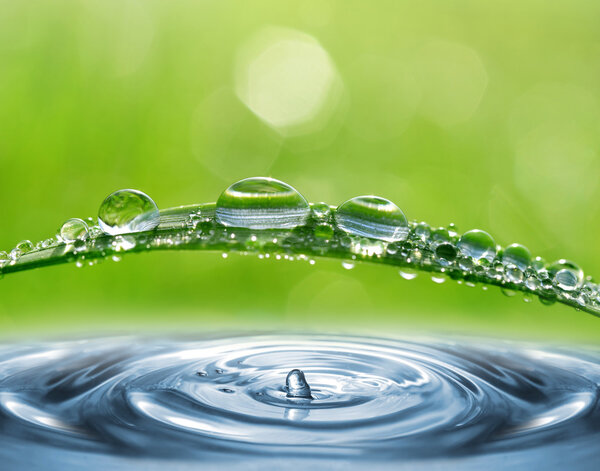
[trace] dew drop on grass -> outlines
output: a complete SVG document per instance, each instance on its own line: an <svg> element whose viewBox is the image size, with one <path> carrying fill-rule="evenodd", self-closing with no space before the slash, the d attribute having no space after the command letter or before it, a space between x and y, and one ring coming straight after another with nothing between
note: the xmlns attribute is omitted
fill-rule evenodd
<svg viewBox="0 0 600 471"><path fill-rule="evenodd" d="M151 230L157 227L159 223L159 212L156 204L149 196L138 190L125 189L116 191L108 196L101 204L98 215L98 222L101 229L106 233L114 235L147 231Z"/></svg>
<svg viewBox="0 0 600 471"><path fill-rule="evenodd" d="M276 179L264 177L253 177L236 182L225 190L218 199L216 206L216 219L221 225L261 230L268 229L282 229L293 228L305 224L310 213L310 208L308 202L299 192L289 185Z"/></svg>
<svg viewBox="0 0 600 471"><path fill-rule="evenodd" d="M505 248L502 254L502 260L506 265L510 264L514 265L522 271L523 271L530 265L531 261L531 254L529 250L524 246L520 244L512 244Z"/></svg>
<svg viewBox="0 0 600 471"><path fill-rule="evenodd" d="M87 238L88 232L88 227L87 223L83 220L78 218L71 218L64 223L61 227L60 231L60 235L63 240L64 241L69 243L78 240L83 240Z"/></svg>
<svg viewBox="0 0 600 471"><path fill-rule="evenodd" d="M584 277L584 273L578 265L568 260L562 259L551 264L546 267L549 277L552 278L559 288L568 291L573 291L583 283Z"/></svg>
<svg viewBox="0 0 600 471"><path fill-rule="evenodd" d="M335 212L335 220L339 228L348 233L361 236L383 240L389 242L395 242L405 240L408 234L408 223L404 214L397 205L386 199L375 196L360 196L351 199L342 204Z"/></svg>
<svg viewBox="0 0 600 471"><path fill-rule="evenodd" d="M459 250L465 255L477 261L486 260L489 262L493 262L496 252L496 245L492 237L487 232L476 229L464 233L460 238L457 244Z"/></svg>
<svg viewBox="0 0 600 471"><path fill-rule="evenodd" d="M15 248L19 251L21 255L30 252L34 249L34 246L32 242L28 240L22 240L17 244Z"/></svg>

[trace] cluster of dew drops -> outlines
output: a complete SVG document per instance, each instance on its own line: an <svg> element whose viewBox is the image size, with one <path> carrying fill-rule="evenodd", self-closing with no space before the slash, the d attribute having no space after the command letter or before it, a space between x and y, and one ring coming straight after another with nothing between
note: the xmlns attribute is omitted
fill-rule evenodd
<svg viewBox="0 0 600 471"><path fill-rule="evenodd" d="M110 258L120 260L118 252L130 250L140 243L147 247L188 243L195 234L199 238L219 234L221 240L230 240L237 243L235 229L251 232L244 243L249 252L260 245L261 234L302 229L303 244L316 254L325 256L329 253L346 254L342 266L347 269L354 268L356 261L387 257L401 267L400 274L405 279L415 279L419 270L433 273L432 280L438 284L449 278L473 287L478 283L500 285L504 294L511 296L522 290L525 301L530 302L534 293L545 305L560 300L575 306L600 312L600 287L574 263L563 259L549 263L539 257L534 258L525 246L518 244L500 247L486 231L475 229L459 235L455 224L434 229L424 222L408 221L401 209L391 201L377 196L361 196L353 198L336 207L323 203L310 204L299 192L289 185L273 178L255 177L236 182L221 194L210 217L192 207L181 221L185 232L170 231L165 234L150 232L169 219L168 211L161 214L153 200L145 193L135 190L119 190L109 195L101 204L97 220L73 218L66 221L55 236L34 244L28 240L21 241L9 252L0 251L0 269L17 263L24 255L67 245L76 257L77 267L86 264L85 253L100 236L110 236ZM273 238L270 246L275 252L285 248L283 242ZM262 258L270 255L268 250L254 250ZM296 257L314 263L314 259L296 253ZM95 257L86 263L95 264L99 257ZM284 254L283 258L294 259L293 255Z"/></svg>

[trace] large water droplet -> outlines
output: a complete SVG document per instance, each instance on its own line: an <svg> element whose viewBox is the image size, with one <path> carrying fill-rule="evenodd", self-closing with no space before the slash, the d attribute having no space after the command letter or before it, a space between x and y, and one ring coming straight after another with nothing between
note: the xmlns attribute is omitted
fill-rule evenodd
<svg viewBox="0 0 600 471"><path fill-rule="evenodd" d="M241 227L260 230L269 229L282 229L291 228L305 224L310 212L309 204L299 192L289 185L276 179L264 177L253 177L236 182L224 191L219 197L216 207L216 218L218 222L226 226Z"/></svg>
<svg viewBox="0 0 600 471"><path fill-rule="evenodd" d="M490 262L494 259L496 252L496 245L492 237L487 232L476 229L464 233L460 238L457 244L460 251L465 255L477 260L486 260Z"/></svg>
<svg viewBox="0 0 600 471"><path fill-rule="evenodd" d="M137 190L126 189L116 191L108 196L103 202L100 207L98 215L98 222L102 230L106 233L114 235L152 230L159 225L159 212L157 207L153 200L146 194Z"/></svg>
<svg viewBox="0 0 600 471"><path fill-rule="evenodd" d="M88 226L86 222L81 219L77 218L71 218L65 222L62 226L60 230L60 235L62 239L66 242L73 242L77 240L83 240L87 237L88 233Z"/></svg>
<svg viewBox="0 0 600 471"><path fill-rule="evenodd" d="M311 389L307 382L304 374L301 370L297 369L292 369L288 374L286 378L286 385L287 397L296 398L312 399Z"/></svg>
<svg viewBox="0 0 600 471"><path fill-rule="evenodd" d="M393 203L386 199L375 196L360 196L351 199L342 204L335 213L335 220L340 229L352 234L394 242L404 240L408 234L408 224L404 213Z"/></svg>
<svg viewBox="0 0 600 471"><path fill-rule="evenodd" d="M506 264L513 264L522 271L526 269L530 265L531 259L531 254L529 250L524 246L520 244L512 244L505 248L502 254L502 261Z"/></svg>

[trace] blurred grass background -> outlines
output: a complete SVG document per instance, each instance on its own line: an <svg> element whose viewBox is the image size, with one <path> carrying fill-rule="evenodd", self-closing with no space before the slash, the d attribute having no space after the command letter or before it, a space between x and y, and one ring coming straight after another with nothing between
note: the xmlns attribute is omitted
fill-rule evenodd
<svg viewBox="0 0 600 471"><path fill-rule="evenodd" d="M519 241L546 259L568 258L577 262L589 273L599 275L600 176L600 3L592 1L376 1L309 0L300 2L258 1L59 0L20 2L0 0L0 221L0 247L10 250L19 240L48 238L66 218L94 216L103 197L119 188L138 188L150 194L161 208L189 203L214 201L225 187L243 177L269 175L292 184L311 201L339 204L351 196L373 193L394 200L408 216L437 226L455 222L461 232L476 227L489 231L501 245ZM409 330L475 332L507 336L593 342L600 338L600 320L568 308L506 298L496 289L469 288L450 282L436 286L424 275L408 283L391 268L361 265L347 272L336 262L318 260L316 265L189 252L144 254L83 269L61 266L4 277L0 287L0 327L5 335L159 329L185 330L291 328L401 333Z"/></svg>

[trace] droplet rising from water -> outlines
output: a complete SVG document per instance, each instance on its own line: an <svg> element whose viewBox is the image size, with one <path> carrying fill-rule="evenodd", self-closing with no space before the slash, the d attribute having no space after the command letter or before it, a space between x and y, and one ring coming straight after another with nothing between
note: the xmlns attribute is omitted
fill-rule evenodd
<svg viewBox="0 0 600 471"><path fill-rule="evenodd" d="M264 177L253 177L236 182L224 191L220 196L216 205L216 218L218 222L226 226L241 227L260 230L293 228L305 224L310 213L310 208L308 202L299 192L289 185L276 179Z"/></svg>
<svg viewBox="0 0 600 471"><path fill-rule="evenodd" d="M408 232L408 223L404 214L397 205L386 199L375 196L360 196L351 199L342 204L335 213L335 219L338 227L345 232L370 238L380 239L389 242L396 242L406 239Z"/></svg>
<svg viewBox="0 0 600 471"><path fill-rule="evenodd" d="M496 245L492 237L487 232L476 229L464 233L460 238L457 244L458 248L463 254L472 258L477 261L481 260L485 260L492 262L496 253Z"/></svg>
<svg viewBox="0 0 600 471"><path fill-rule="evenodd" d="M104 232L113 235L147 231L156 228L159 223L159 212L156 204L149 196L138 190L125 189L116 191L108 196L103 202L100 207L98 215L98 221L99 225Z"/></svg>
<svg viewBox="0 0 600 471"><path fill-rule="evenodd" d="M88 226L86 222L81 219L77 218L72 218L68 220L61 226L60 233L61 238L66 242L73 242L77 240L83 240L87 238L88 232Z"/></svg>
<svg viewBox="0 0 600 471"><path fill-rule="evenodd" d="M502 261L506 264L513 264L522 271L526 269L530 265L531 261L531 254L529 250L524 246L520 244L512 244L505 248L502 254Z"/></svg>
<svg viewBox="0 0 600 471"><path fill-rule="evenodd" d="M286 378L286 385L287 397L296 398L313 399L311 392L311 388L307 382L304 374L301 370L297 369L292 369L288 374Z"/></svg>

